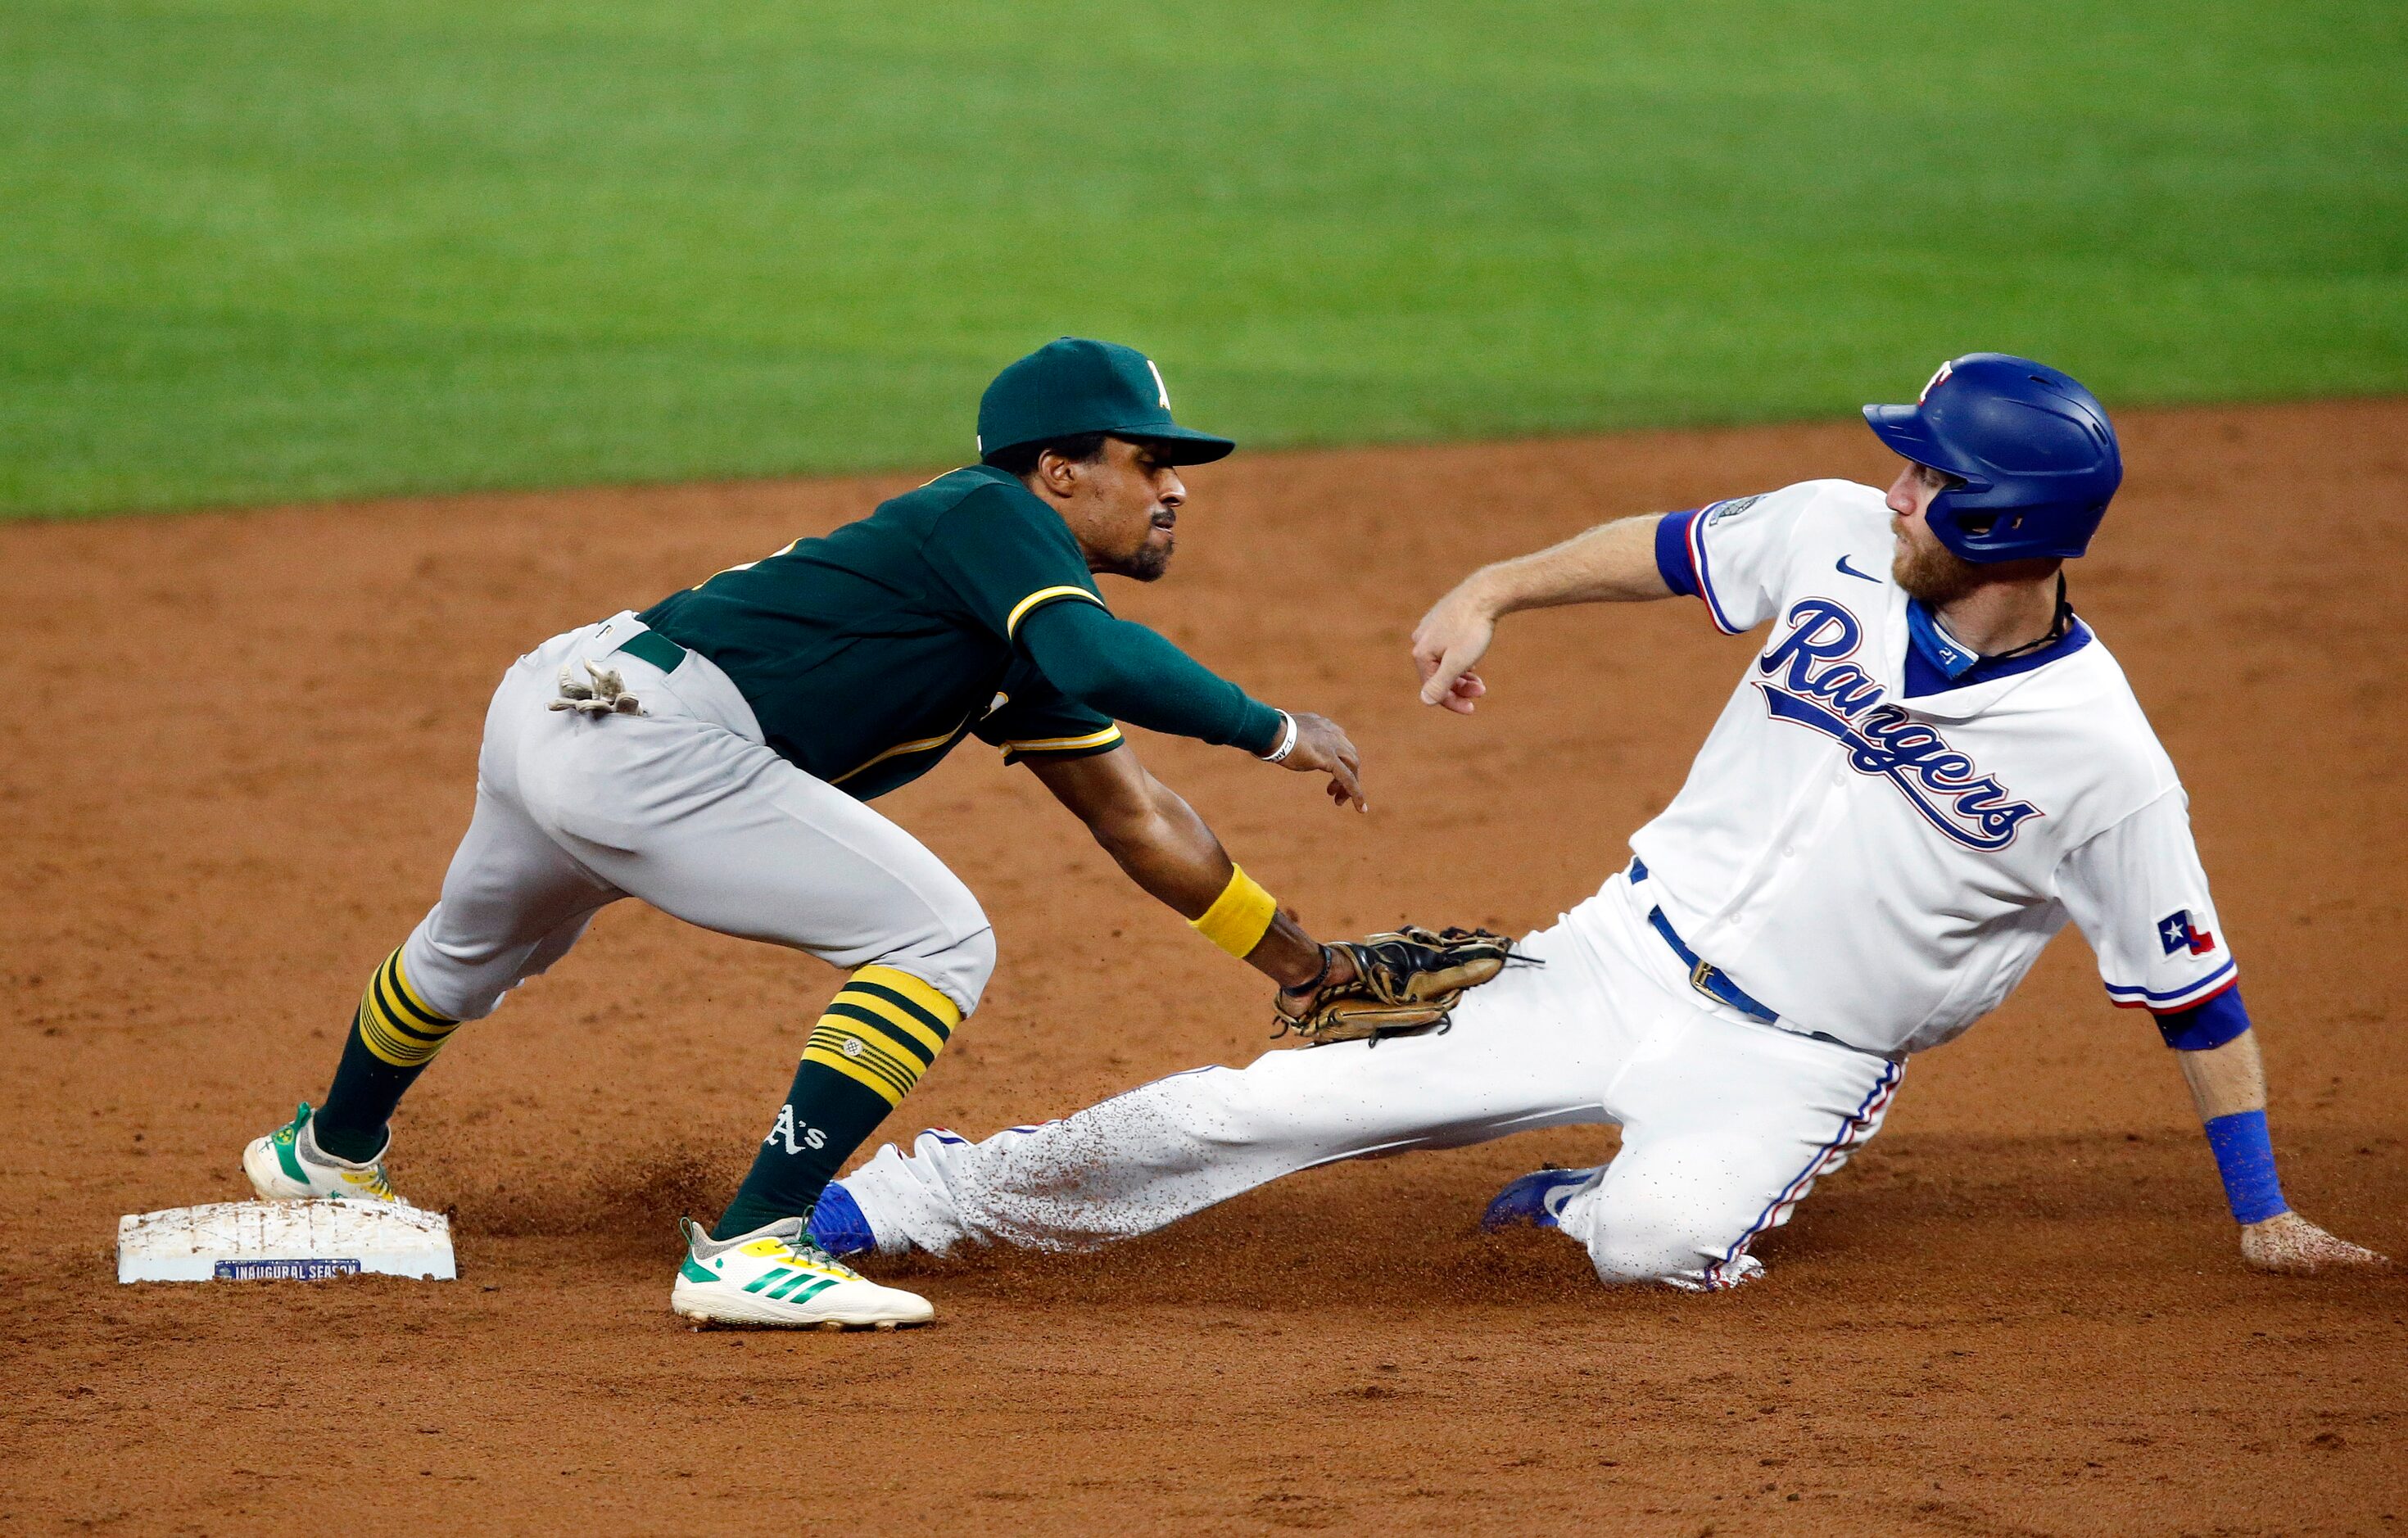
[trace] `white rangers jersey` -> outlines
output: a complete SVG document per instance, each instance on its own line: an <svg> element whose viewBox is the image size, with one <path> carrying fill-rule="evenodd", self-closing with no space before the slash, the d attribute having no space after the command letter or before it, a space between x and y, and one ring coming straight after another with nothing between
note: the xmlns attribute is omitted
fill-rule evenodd
<svg viewBox="0 0 2408 1538"><path fill-rule="evenodd" d="M1883 492L1851 482L1823 480L1666 517L1658 531L1657 562L1674 591L1698 595L1726 634L1771 625L1672 803L1631 840L1651 878L1643 890L1687 945L1793 1029L1820 1033L1891 1056L1946 1042L2004 999L2069 918L2092 943L2111 999L2164 1013L2191 1008L2232 985L2236 970L2194 846L2182 785L2114 657L2080 620L2044 650L1951 675L1926 659L1953 651L1959 669L1971 659L1914 607L1925 655L1914 657L1908 596L1889 579L1894 541Z"/></svg>

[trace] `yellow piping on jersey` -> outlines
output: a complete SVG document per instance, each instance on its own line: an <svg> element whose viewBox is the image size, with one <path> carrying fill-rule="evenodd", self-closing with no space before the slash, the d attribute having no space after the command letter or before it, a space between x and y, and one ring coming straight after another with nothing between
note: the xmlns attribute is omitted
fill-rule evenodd
<svg viewBox="0 0 2408 1538"><path fill-rule="evenodd" d="M1026 612L1054 598L1073 597L1102 605L1102 600L1083 587L1066 584L1043 588L1030 594L1019 601L1010 611L1006 620L1006 640L1012 640L1018 625Z"/></svg>
<svg viewBox="0 0 2408 1538"><path fill-rule="evenodd" d="M1115 725L1087 735L1007 742L1002 745L1005 752L1021 754L1068 751L1102 745L1121 740L1120 728Z"/></svg>
<svg viewBox="0 0 2408 1538"><path fill-rule="evenodd" d="M839 784L891 758L910 754L943 749L958 740L971 723L968 718L947 733L896 744L826 783L832 785ZM1077 597L1103 606L1101 598L1081 586L1064 584L1038 590L1020 600L1007 615L1007 640L1013 634L1021 618L1033 608L1057 597ZM1073 739L1007 744L1007 751L1058 751L1074 747L1100 745L1119 733L1116 726L1102 732ZM1004 697L999 697L984 714L999 707Z"/></svg>
<svg viewBox="0 0 2408 1538"><path fill-rule="evenodd" d="M695 585L697 589L718 576L751 570L767 561L779 558L792 553L802 541L799 537L769 556L724 568Z"/></svg>
<svg viewBox="0 0 2408 1538"><path fill-rule="evenodd" d="M893 757L909 754L942 749L956 741L969 723L966 722L947 733L901 743L890 747L853 769L826 782L830 785L839 784Z"/></svg>

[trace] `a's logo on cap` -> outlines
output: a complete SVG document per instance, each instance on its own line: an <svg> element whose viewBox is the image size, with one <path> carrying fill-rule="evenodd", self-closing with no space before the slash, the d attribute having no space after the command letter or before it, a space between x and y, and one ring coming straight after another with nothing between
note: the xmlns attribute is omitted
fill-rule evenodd
<svg viewBox="0 0 2408 1538"><path fill-rule="evenodd" d="M1149 357L1146 363L1156 385L1159 406L1166 410L1170 410L1170 401L1167 387L1159 369Z"/></svg>
<svg viewBox="0 0 2408 1538"><path fill-rule="evenodd" d="M1953 372L1953 361L1943 362L1930 378L1918 396L1918 405L1924 404L1931 391L1950 378Z"/></svg>

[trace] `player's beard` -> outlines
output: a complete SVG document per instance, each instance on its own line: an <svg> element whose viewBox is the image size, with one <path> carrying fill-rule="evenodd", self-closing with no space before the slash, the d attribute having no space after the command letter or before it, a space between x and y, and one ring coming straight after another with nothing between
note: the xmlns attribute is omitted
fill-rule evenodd
<svg viewBox="0 0 2408 1538"><path fill-rule="evenodd" d="M1166 572L1175 549L1175 540L1167 539L1158 545L1149 540L1130 555L1111 568L1111 574L1148 582L1160 579Z"/></svg>
<svg viewBox="0 0 2408 1538"><path fill-rule="evenodd" d="M1936 607L1951 603L1971 593L1990 578L1985 568L1961 557L1935 542L1917 546L1901 539L1893 562L1892 580L1910 596Z"/></svg>
<svg viewBox="0 0 2408 1538"><path fill-rule="evenodd" d="M2051 557L1983 564L1969 561L1934 541L1917 544L1900 539L1893 562L1892 578L1908 595L1938 609L1962 598L1985 585L2028 582L2046 578L2060 568L2062 562Z"/></svg>

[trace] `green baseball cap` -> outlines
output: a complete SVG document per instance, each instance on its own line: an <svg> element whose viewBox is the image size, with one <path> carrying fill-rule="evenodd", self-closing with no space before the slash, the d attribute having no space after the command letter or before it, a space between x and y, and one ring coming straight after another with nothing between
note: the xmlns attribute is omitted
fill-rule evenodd
<svg viewBox="0 0 2408 1538"><path fill-rule="evenodd" d="M1235 450L1235 441L1182 427L1171 419L1168 388L1153 361L1132 348L1093 339L1063 337L1009 366L987 386L979 408L977 446L984 462L1011 448L1097 432L1161 444L1170 464L1196 464L1218 460Z"/></svg>

